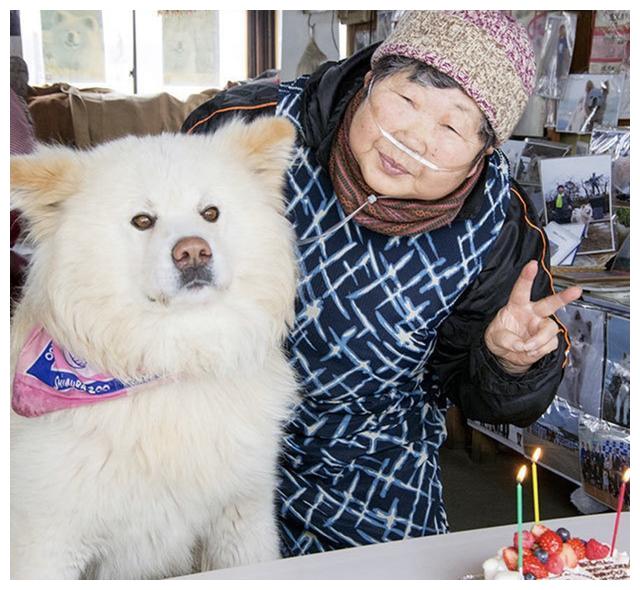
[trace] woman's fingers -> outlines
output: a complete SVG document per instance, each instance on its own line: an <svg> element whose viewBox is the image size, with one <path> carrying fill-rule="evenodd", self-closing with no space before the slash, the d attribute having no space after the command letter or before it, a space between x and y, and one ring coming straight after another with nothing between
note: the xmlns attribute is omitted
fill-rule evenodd
<svg viewBox="0 0 640 590"><path fill-rule="evenodd" d="M558 346L558 340L557 336L555 336L541 347L528 353L527 354L530 359L532 364L541 358L554 351Z"/></svg>
<svg viewBox="0 0 640 590"><path fill-rule="evenodd" d="M536 314L541 317L548 317L555 313L559 309L572 302L578 299L582 293L582 288L574 286L558 293L544 298L533 303L533 309Z"/></svg>
<svg viewBox="0 0 640 590"><path fill-rule="evenodd" d="M522 373L537 361L557 348L559 344L558 337L559 329L557 324L552 319L548 318L541 322L537 333L525 341L521 336L507 329L498 330L493 335L490 348L508 371L515 373Z"/></svg>
<svg viewBox="0 0 640 590"><path fill-rule="evenodd" d="M553 339L560 330L555 321L550 318L545 318L537 327L537 332L524 343L524 350L528 352L532 352L545 346L549 341Z"/></svg>
<svg viewBox="0 0 640 590"><path fill-rule="evenodd" d="M494 345L495 345L506 352L521 352L525 351L525 342L519 335L507 329L497 331L494 337Z"/></svg>
<svg viewBox="0 0 640 590"><path fill-rule="evenodd" d="M516 305L522 306L530 304L531 292L536 275L538 266L536 261L532 260L523 267L518 278L514 284L509 297L509 303Z"/></svg>

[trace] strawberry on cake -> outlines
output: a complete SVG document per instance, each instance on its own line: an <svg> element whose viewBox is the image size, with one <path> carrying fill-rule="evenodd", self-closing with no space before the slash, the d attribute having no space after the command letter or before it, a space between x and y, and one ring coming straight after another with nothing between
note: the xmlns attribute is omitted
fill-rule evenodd
<svg viewBox="0 0 640 590"><path fill-rule="evenodd" d="M522 578L527 579L629 579L629 558L627 554L615 552L610 556L610 547L594 539L585 540L575 537L565 528L559 528L554 531L541 524L535 524L530 531L524 531L522 535L523 553ZM512 546L502 548L496 556L484 561L483 566L485 579L517 579L521 577L518 567L518 532L514 536Z"/></svg>

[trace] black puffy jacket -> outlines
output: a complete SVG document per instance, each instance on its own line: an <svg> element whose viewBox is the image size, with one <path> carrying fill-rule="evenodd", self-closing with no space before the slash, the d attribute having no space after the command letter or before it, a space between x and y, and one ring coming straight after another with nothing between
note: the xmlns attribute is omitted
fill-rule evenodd
<svg viewBox="0 0 640 590"><path fill-rule="evenodd" d="M516 376L506 373L484 343L484 330L499 310L506 304L512 288L523 266L532 259L539 260L539 270L532 292L532 299L537 300L553 293L552 278L549 270L549 252L546 239L533 205L522 188L512 179L512 196L506 220L479 276L458 300L454 311L440 326L436 349L430 359L430 365L438 373L444 393L461 409L466 417L490 423L509 423L523 427L532 423L543 414L553 399L562 376L570 345L566 329L559 323L558 348L538 361L524 375ZM308 80L301 107L303 128L300 140L313 149L319 161L326 169L334 136L348 102L362 86L364 77L368 70L375 44L340 62L326 62ZM217 95L192 112L181 128L186 133L212 133L233 116L242 116L246 121L262 115L274 115L278 92L278 85L259 81L234 87ZM457 215L462 218L471 218L477 213L483 194L484 174Z"/></svg>

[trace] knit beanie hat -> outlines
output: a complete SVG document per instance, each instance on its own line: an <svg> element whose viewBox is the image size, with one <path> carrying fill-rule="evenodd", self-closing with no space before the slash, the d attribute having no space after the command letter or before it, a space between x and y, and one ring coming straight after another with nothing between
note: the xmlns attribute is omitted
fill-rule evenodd
<svg viewBox="0 0 640 590"><path fill-rule="evenodd" d="M428 64L454 79L476 103L491 124L499 145L508 139L523 113L534 87L536 68L534 52L524 27L503 11L461 11L410 11L403 16L394 30L373 54L371 62L372 66L385 55L397 55L412 58Z"/></svg>

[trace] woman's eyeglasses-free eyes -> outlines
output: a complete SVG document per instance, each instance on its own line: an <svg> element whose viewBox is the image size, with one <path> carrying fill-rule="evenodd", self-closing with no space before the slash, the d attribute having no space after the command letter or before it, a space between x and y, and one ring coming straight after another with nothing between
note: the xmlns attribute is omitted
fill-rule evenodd
<svg viewBox="0 0 640 590"><path fill-rule="evenodd" d="M372 98L372 89L374 81L373 78L369 83L367 90L366 99L369 103L372 120L384 138L396 148L423 166L437 172L456 172L470 167L475 158L473 158L467 162L453 166L449 166L445 165L446 155L442 156L437 163L416 152L400 141L380 125L376 113L376 108L373 103Z"/></svg>

